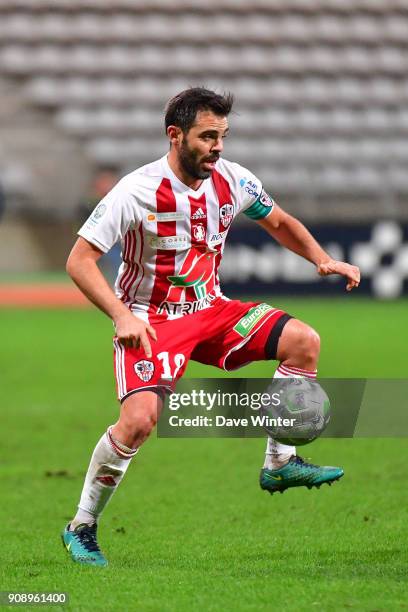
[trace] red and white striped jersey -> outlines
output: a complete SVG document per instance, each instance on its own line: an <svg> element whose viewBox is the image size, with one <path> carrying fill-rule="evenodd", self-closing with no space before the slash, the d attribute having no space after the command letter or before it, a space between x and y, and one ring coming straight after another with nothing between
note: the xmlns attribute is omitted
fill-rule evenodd
<svg viewBox="0 0 408 612"><path fill-rule="evenodd" d="M78 234L105 253L120 239L122 247L122 261L115 284L116 295L138 316L145 320L155 321L159 318L173 319L209 307L215 298L222 295L219 283L218 271L228 231L235 216L243 211L252 219L261 219L271 212L274 202L263 190L259 180L249 171L237 164L219 158L210 178L205 179L197 190L193 190L178 179L169 166L166 155L159 160L144 166L125 176L97 206Z"/></svg>

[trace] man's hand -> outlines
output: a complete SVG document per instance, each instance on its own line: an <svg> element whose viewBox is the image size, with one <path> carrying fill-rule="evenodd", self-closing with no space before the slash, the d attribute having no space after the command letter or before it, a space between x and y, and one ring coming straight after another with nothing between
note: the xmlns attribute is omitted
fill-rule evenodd
<svg viewBox="0 0 408 612"><path fill-rule="evenodd" d="M317 265L317 271L320 276L325 276L333 274L338 274L344 276L347 280L346 290L350 291L354 288L359 286L360 282L360 271L358 267L347 263L333 260L328 261Z"/></svg>
<svg viewBox="0 0 408 612"><path fill-rule="evenodd" d="M155 329L150 325L146 323L128 311L122 314L122 313L114 319L116 334L119 340L125 347L132 348L139 348L140 346L145 350L146 357L150 358L152 354L151 346L148 335L157 341L157 337Z"/></svg>

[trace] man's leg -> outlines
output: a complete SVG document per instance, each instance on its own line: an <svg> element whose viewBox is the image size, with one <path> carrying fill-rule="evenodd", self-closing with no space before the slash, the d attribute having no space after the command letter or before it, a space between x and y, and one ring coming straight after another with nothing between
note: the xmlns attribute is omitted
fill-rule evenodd
<svg viewBox="0 0 408 612"><path fill-rule="evenodd" d="M250 362L268 359L281 361L275 377L305 377L316 378L320 345L319 336L312 328L279 309L266 308L262 304L231 301L223 305L223 310L217 317L221 327L217 329L217 347L211 340L211 335L206 336L210 344L202 343L192 354L192 358L199 362L217 366L228 371L240 368ZM296 447L284 445L271 439L268 441L265 465L261 471L260 483L262 488L272 492L298 486L319 486L324 482L331 482L341 477L344 471L340 468L322 467L305 463L296 453ZM253 330L246 341L241 340L249 334L245 332L252 323ZM247 316L252 309L252 319Z"/></svg>
<svg viewBox="0 0 408 612"><path fill-rule="evenodd" d="M305 377L316 378L318 361L320 349L320 339L317 332L303 322L292 318L285 324L279 338L274 337L273 332L268 339L266 350L270 359L277 359L280 363L273 378L300 378ZM296 447L282 444L269 437L267 443L264 468L273 469L281 467L288 462L291 457L296 455Z"/></svg>
<svg viewBox="0 0 408 612"><path fill-rule="evenodd" d="M318 487L324 483L330 484L341 477L344 473L341 468L317 465L305 463L301 458L297 456L295 447L285 445L269 437L267 443L264 466L261 471L260 480L261 488L272 493L276 491L282 492L288 488L297 486ZM266 352L268 357L277 359L280 363L273 378L316 378L317 372L317 366L320 349L320 340L318 334L309 326L296 319L290 319L285 325L278 340L272 331L267 343Z"/></svg>
<svg viewBox="0 0 408 612"><path fill-rule="evenodd" d="M123 401L118 421L105 432L95 447L87 472L79 504L77 513L63 533L63 541L75 561L105 566L107 562L100 551L96 541L96 532L97 522L105 507L122 480L132 459L155 426L162 407L162 397L152 391L141 391L132 394Z"/></svg>

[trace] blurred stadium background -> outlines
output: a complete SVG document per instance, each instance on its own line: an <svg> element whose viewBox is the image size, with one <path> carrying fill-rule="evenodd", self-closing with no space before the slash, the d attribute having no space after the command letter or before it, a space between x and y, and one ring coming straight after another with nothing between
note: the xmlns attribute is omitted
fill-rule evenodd
<svg viewBox="0 0 408 612"><path fill-rule="evenodd" d="M202 85L236 94L236 114L231 118L232 134L226 145L225 157L240 162L253 171L281 204L304 221L336 257L344 257L361 266L365 278L361 291L383 298L396 298L408 290L408 45L408 3L404 0L209 0L203 2L195 0L2 0L0 7L0 180L2 187L3 213L0 224L0 276L61 271L77 227L82 223L84 203L96 197L92 184L102 171L119 176L165 153L167 146L163 131L162 109L169 96L190 85ZM313 268L288 253L283 253L251 223L242 218L232 233L223 269L224 286L228 293L309 293L343 291L343 283L316 280Z"/></svg>

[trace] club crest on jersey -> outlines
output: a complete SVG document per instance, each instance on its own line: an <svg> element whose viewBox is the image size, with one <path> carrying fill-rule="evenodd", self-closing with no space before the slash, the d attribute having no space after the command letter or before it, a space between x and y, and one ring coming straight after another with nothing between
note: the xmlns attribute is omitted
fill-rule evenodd
<svg viewBox="0 0 408 612"><path fill-rule="evenodd" d="M138 376L143 382L149 382L154 374L154 366L153 362L146 360L141 360L134 364L134 368L135 372Z"/></svg>
<svg viewBox="0 0 408 612"><path fill-rule="evenodd" d="M205 238L205 230L204 225L200 223L192 226L194 239L199 242L203 241Z"/></svg>
<svg viewBox="0 0 408 612"><path fill-rule="evenodd" d="M206 217L206 215L200 206L191 216L191 219L194 220L205 219Z"/></svg>
<svg viewBox="0 0 408 612"><path fill-rule="evenodd" d="M233 218L233 213L234 209L232 204L227 203L222 206L219 211L220 219L222 225L226 228L230 225Z"/></svg>

